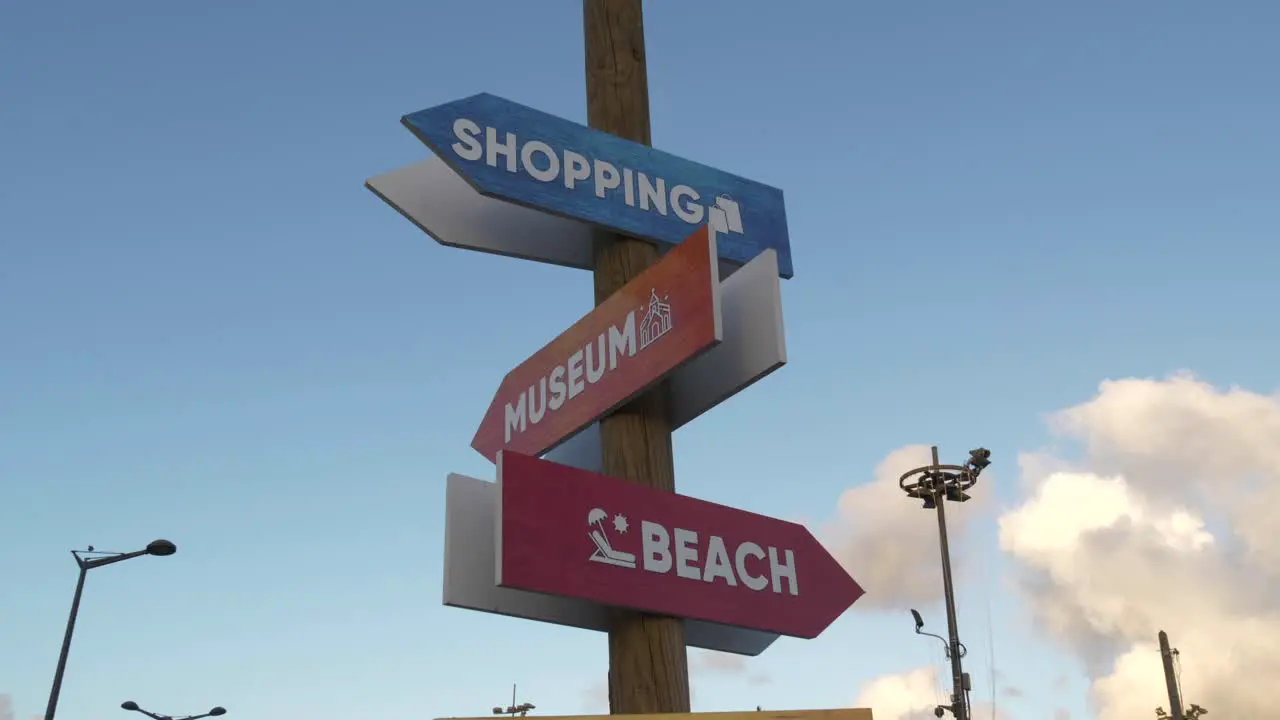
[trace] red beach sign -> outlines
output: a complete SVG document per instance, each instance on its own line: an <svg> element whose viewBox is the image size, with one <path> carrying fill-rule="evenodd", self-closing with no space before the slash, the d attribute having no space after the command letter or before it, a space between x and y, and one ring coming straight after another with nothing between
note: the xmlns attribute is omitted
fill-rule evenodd
<svg viewBox="0 0 1280 720"><path fill-rule="evenodd" d="M498 460L500 507L497 520L497 582L503 587L573 598L651 613L701 620L802 638L816 638L865 592L804 526L651 488L505 450Z"/></svg>

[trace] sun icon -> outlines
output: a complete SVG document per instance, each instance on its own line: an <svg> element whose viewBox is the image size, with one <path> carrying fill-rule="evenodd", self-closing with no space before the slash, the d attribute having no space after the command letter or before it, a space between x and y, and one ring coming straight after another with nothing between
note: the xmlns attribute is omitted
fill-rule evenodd
<svg viewBox="0 0 1280 720"><path fill-rule="evenodd" d="M612 523L616 531L620 534L625 534L629 528L629 524L627 518L620 514L614 516Z"/></svg>

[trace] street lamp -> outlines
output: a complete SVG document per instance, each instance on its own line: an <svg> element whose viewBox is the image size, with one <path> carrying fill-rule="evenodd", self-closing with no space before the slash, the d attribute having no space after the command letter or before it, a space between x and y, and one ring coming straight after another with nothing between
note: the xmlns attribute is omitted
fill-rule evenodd
<svg viewBox="0 0 1280 720"><path fill-rule="evenodd" d="M952 648L947 639L936 634L924 631L925 622L919 612L914 609L910 609L910 612L913 617L915 624L915 633L919 635L931 637L937 639L943 643L945 655L949 660L952 656ZM936 717L940 718L950 709L950 706L940 705L935 707L933 711ZM959 658L963 658L967 653L967 648L961 643L957 642ZM968 684L966 681L966 691ZM967 681L967 675L965 677Z"/></svg>
<svg viewBox="0 0 1280 720"><path fill-rule="evenodd" d="M953 687L950 706L938 706L933 713L940 718L948 708L956 720L969 720L968 693L970 689L969 676L962 670L962 658L966 652L958 636L955 600L944 507L946 501L965 502L971 498L966 491L975 485L981 472L990 464L990 451L984 448L971 450L965 465L942 465L939 461L938 447L933 446L931 465L910 470L900 477L900 488L910 497L921 501L925 510L936 510L939 530L945 600L949 634L946 652L951 664ZM917 632L921 634L924 623L918 612L912 610Z"/></svg>
<svg viewBox="0 0 1280 720"><path fill-rule="evenodd" d="M202 714L183 716L171 716L154 713L139 707L137 703L133 701L125 701L121 706L123 710L138 712L152 718L152 720L199 720L203 718L221 716L227 714L225 708L218 706L213 707L209 711Z"/></svg>
<svg viewBox="0 0 1280 720"><path fill-rule="evenodd" d="M161 557L173 555L177 550L176 545L168 540L158 539L148 544L143 550L126 553L96 551L92 545L81 551L71 551L79 567L79 575L50 694L44 720L54 720L69 651L87 573L91 569L147 555Z"/></svg>

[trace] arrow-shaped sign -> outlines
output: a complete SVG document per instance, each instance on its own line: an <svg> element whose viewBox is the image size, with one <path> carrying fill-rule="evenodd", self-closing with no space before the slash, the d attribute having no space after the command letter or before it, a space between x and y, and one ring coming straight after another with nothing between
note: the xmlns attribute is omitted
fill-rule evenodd
<svg viewBox="0 0 1280 720"><path fill-rule="evenodd" d="M510 373L503 379L473 439L472 446L491 461L504 448L539 456L644 391L722 340L722 320L715 232L705 225Z"/></svg>
<svg viewBox="0 0 1280 720"><path fill-rule="evenodd" d="M721 303L724 341L669 375L672 390L669 410L674 428L682 426L786 363L786 353L776 253L768 250L721 282ZM449 475L446 495L444 605L605 632L610 628L610 608L584 600L546 595L496 586L492 570L496 561L494 526L498 503L495 483L459 475ZM760 655L779 635L698 620L686 620L686 641L690 646L751 656ZM546 455L550 460L597 472L601 471L599 426L596 422ZM521 212L532 212L510 205Z"/></svg>
<svg viewBox="0 0 1280 720"><path fill-rule="evenodd" d="M864 591L804 526L652 488L505 450L498 458L497 473L501 501L497 523L497 584L504 587L578 599L642 612L686 618L804 638L815 638L863 595Z"/></svg>
<svg viewBox="0 0 1280 720"><path fill-rule="evenodd" d="M494 574L496 560L495 529L499 497L495 483L452 473L447 478L443 605L607 633L611 624L611 608L580 599L553 596L496 586ZM690 619L685 624L687 645L694 647L751 656L759 655L777 639L779 635Z"/></svg>
<svg viewBox="0 0 1280 720"><path fill-rule="evenodd" d="M587 223L549 214L480 194L440 158L433 155L426 159L368 179L365 187L441 245L584 270L593 270L595 227ZM742 266L720 258L720 272L722 280L730 277ZM756 258L772 253L775 277L779 274L776 251L767 250ZM675 246L659 245L660 254Z"/></svg>
<svg viewBox="0 0 1280 720"><path fill-rule="evenodd" d="M669 245L679 244L694 228L710 222L724 237L718 249L720 258L742 266L770 247L778 252L781 277L793 276L783 193L779 189L691 161L488 94L483 93L406 115L401 122L479 193L541 211ZM528 250L526 257L537 257L542 253Z"/></svg>
<svg viewBox="0 0 1280 720"><path fill-rule="evenodd" d="M767 251L721 282L721 302L724 338L722 342L671 374L668 411L673 430L680 428L784 365L786 361L786 349L776 252ZM594 423L546 454L546 459L595 472L603 472L599 423Z"/></svg>

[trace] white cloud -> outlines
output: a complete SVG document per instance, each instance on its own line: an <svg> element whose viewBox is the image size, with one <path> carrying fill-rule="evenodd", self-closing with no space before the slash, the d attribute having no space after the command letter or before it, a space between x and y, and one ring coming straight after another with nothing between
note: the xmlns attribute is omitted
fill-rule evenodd
<svg viewBox="0 0 1280 720"><path fill-rule="evenodd" d="M930 720L935 717L933 711L936 706L947 702L940 689L936 669L932 667L921 667L901 673L878 676L863 685L853 703L853 707L870 708L877 720Z"/></svg>
<svg viewBox="0 0 1280 720"><path fill-rule="evenodd" d="M1280 646L1270 640L1280 636L1280 545L1273 542L1280 506L1280 399L1235 388L1219 390L1184 373L1162 380L1127 379L1103 382L1094 399L1052 415L1049 425L1061 438L1080 442L1084 455L1070 460L1044 452L1021 459L1026 497L999 519L1001 548L1020 564L1022 590L1043 630L1083 660L1092 681L1091 696L1099 720L1150 716L1156 705L1168 706L1155 633L1164 628L1179 649L1185 698L1221 717L1263 717L1273 714L1270 688L1256 679L1280 674Z"/></svg>
<svg viewBox="0 0 1280 720"><path fill-rule="evenodd" d="M1102 382L1094 399L1049 415L1049 426L1064 446L1080 452L1042 451L1017 456L1020 498L998 518L999 548L1016 563L1018 589L1043 635L1083 662L1097 720L1149 717L1156 706L1168 705L1155 633L1166 629L1178 650L1185 700L1208 707L1215 717L1265 717L1273 715L1270 685L1258 679L1280 676L1280 552L1274 539L1280 514L1280 398L1234 388L1219 390L1185 373L1161 380L1127 379ZM847 490L839 497L836 520L821 533L833 553L868 590L858 606L864 609L898 609L937 601L941 593L936 526L897 486L902 472L929 463L928 447L916 445L896 449L879 464L869 482ZM933 667L873 678L861 688L854 706L872 707L878 720L926 720L949 698ZM739 656L702 652L689 658L694 673L739 676L754 684L768 680ZM994 492L980 492L949 515L953 545L963 549L968 527L994 505ZM1060 676L1046 690L1053 698L1030 691L1022 701L1042 717L1069 718L1061 697L1073 685ZM957 575L963 578L967 553L955 552ZM991 706L974 706L974 717L991 717Z"/></svg>
<svg viewBox="0 0 1280 720"><path fill-rule="evenodd" d="M923 512L920 501L909 499L899 487L899 478L903 473L931 462L930 447L921 445L911 445L894 450L875 469L871 481L846 490L838 499L836 520L822 533L832 553L864 588L867 594L857 602L860 609L900 609L941 601L942 591L937 525L932 515ZM955 504L948 505L949 535L957 551L963 544L968 525L989 505L988 494L979 494L962 506ZM957 575L962 575L967 567L963 552L953 552L953 562Z"/></svg>
<svg viewBox="0 0 1280 720"><path fill-rule="evenodd" d="M949 690L944 690L936 667L918 667L901 673L878 676L863 685L851 706L871 709L876 720L936 720L935 707L951 703ZM972 717L997 720L1011 720L1007 714L994 708L988 703L978 702L971 707Z"/></svg>

